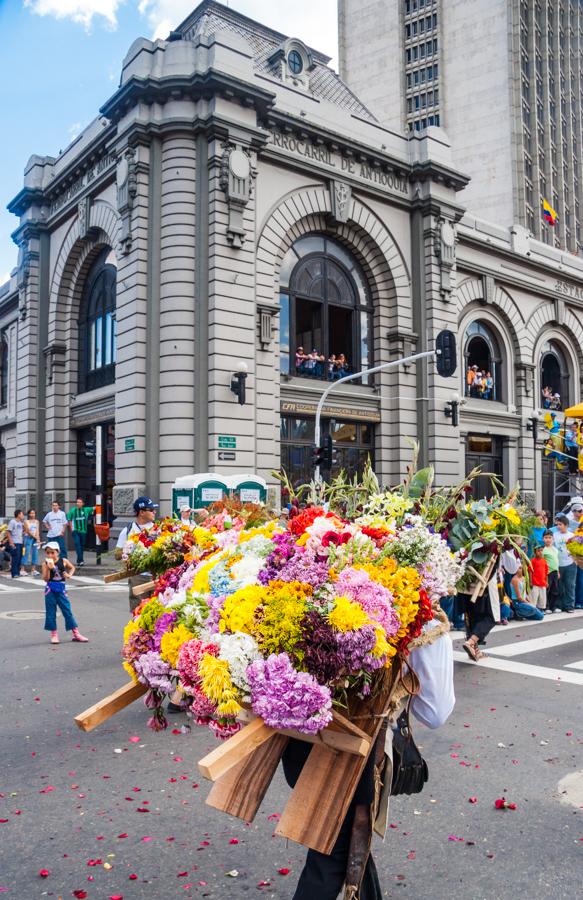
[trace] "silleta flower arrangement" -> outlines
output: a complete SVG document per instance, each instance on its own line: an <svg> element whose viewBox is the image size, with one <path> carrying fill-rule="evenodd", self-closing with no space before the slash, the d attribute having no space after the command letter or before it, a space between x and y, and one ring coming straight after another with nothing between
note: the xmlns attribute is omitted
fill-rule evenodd
<svg viewBox="0 0 583 900"><path fill-rule="evenodd" d="M464 563L415 508L415 502L401 492L371 497L352 518L314 505L302 509L292 505L289 519L262 521L260 511L226 527L218 523L224 513L217 510L191 531L192 544L178 566L159 577L152 597L137 607L124 632L123 661L129 675L149 688L144 700L153 713L148 724L155 729L167 727L161 703L178 686L196 723L207 725L223 739L238 731L244 709L249 709L271 727L315 735L331 721L333 706L342 712L349 696L370 697L397 653L406 654L410 643L433 616L432 605L463 577Z"/></svg>
<svg viewBox="0 0 583 900"><path fill-rule="evenodd" d="M579 527L575 532L573 537L567 542L566 546L569 553L570 553L578 567L583 568L583 527Z"/></svg>

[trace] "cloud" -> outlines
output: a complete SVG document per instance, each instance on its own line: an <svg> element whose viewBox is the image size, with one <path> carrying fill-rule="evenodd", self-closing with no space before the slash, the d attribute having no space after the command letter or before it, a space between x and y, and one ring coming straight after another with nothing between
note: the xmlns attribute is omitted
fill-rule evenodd
<svg viewBox="0 0 583 900"><path fill-rule="evenodd" d="M52 16L59 19L69 19L84 26L86 30L90 30L94 17L102 16L109 28L113 29L117 28L117 10L125 0L24 0L24 6L33 13L40 16Z"/></svg>
<svg viewBox="0 0 583 900"><path fill-rule="evenodd" d="M79 122L75 122L71 124L67 130L67 132L71 140L74 140L80 133L82 129L82 124Z"/></svg>
<svg viewBox="0 0 583 900"><path fill-rule="evenodd" d="M336 0L296 0L292 3L273 3L273 0L237 0L229 5L233 10L241 13L287 35L297 37L316 49L334 58L337 56L337 23ZM139 11L146 19L151 32L152 39L164 38L188 16L196 6L196 0L139 0L138 7Z"/></svg>
<svg viewBox="0 0 583 900"><path fill-rule="evenodd" d="M4 285L5 283L9 281L10 277L10 273L8 271L3 274L0 274L0 287Z"/></svg>

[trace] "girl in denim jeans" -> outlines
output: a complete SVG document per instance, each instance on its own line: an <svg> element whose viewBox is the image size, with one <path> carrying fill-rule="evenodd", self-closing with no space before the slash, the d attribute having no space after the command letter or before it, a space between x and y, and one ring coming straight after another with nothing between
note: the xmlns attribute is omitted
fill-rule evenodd
<svg viewBox="0 0 583 900"><path fill-rule="evenodd" d="M40 575L40 571L38 570L39 562L40 532L40 523L36 517L36 513L34 509L28 509L24 524L24 564L30 567L30 574L36 577Z"/></svg>
<svg viewBox="0 0 583 900"><path fill-rule="evenodd" d="M56 615L58 606L65 620L66 631L72 631L72 641L77 642L88 642L87 638L80 633L66 592L66 580L74 574L76 568L68 560L60 558L60 548L58 542L54 541L46 545L46 557L42 567L42 576L46 583L45 594L45 630L51 631L51 643L59 644Z"/></svg>

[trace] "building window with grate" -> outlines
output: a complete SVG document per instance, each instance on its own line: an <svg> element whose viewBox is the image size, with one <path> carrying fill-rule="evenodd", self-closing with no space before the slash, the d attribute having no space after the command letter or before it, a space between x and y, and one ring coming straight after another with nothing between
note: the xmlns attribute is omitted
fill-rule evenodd
<svg viewBox="0 0 583 900"><path fill-rule="evenodd" d="M8 403L9 371L9 344L6 332L3 332L0 336L0 407L5 408Z"/></svg>

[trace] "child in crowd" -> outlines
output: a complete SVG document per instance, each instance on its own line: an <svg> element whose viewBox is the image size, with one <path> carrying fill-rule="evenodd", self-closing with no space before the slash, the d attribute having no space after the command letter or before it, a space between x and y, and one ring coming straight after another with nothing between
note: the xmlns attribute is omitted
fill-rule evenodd
<svg viewBox="0 0 583 900"><path fill-rule="evenodd" d="M66 580L74 574L75 568L69 560L60 558L60 546L55 540L47 544L45 549L46 558L42 566L42 577L46 583L45 594L45 607L46 613L44 629L51 632L51 643L59 644L56 615L57 606L60 610L65 620L66 631L72 631L72 641L77 642L88 642L87 638L80 633L66 592Z"/></svg>
<svg viewBox="0 0 583 900"><path fill-rule="evenodd" d="M525 592L525 586L524 575L522 565L519 565L517 571L511 580L510 593L510 597L505 597L505 602L501 604L500 609L501 621L505 622L514 617L518 619L527 619L542 620L544 617L544 612L529 602Z"/></svg>
<svg viewBox="0 0 583 900"><path fill-rule="evenodd" d="M543 555L544 546L539 544L535 546L534 555L530 562L531 594L532 603L540 610L546 611L547 603L547 593L549 566Z"/></svg>
<svg viewBox="0 0 583 900"><path fill-rule="evenodd" d="M542 555L548 566L547 606L549 612L554 613L557 609L559 590L559 556L557 548L554 545L554 537L552 531L546 530L543 535L543 548Z"/></svg>

